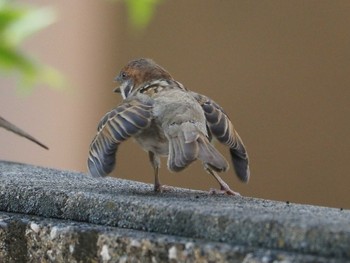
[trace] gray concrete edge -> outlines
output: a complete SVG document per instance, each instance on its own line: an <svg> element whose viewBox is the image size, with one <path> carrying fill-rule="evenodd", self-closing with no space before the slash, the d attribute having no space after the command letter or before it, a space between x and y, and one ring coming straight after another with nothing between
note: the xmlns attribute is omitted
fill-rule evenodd
<svg viewBox="0 0 350 263"><path fill-rule="evenodd" d="M118 261L127 262L253 262L316 262L324 263L328 262L339 263L345 261L309 255L259 248L251 248L201 240L119 228L113 227L108 227L86 223L79 223L66 220L50 219L20 214L0 212L0 262L37 262L41 261L54 262L114 262Z"/></svg>
<svg viewBox="0 0 350 263"><path fill-rule="evenodd" d="M300 254L346 260L350 259L350 211L330 208L295 204L243 197L211 196L203 192L176 188L171 191L160 194L153 193L151 185L117 179L107 178L98 179L89 177L84 174L0 161L0 210L2 211L36 215L49 218L58 218L115 227L195 239L200 239L206 242L217 242L231 246L258 247L268 250L279 250Z"/></svg>

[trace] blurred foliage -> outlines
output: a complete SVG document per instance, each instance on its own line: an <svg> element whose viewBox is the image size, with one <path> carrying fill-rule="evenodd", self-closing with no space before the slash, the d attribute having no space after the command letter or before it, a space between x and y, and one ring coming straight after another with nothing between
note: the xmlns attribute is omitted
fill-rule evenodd
<svg viewBox="0 0 350 263"><path fill-rule="evenodd" d="M161 2L161 0L125 0L126 6L127 6L129 23L136 29L138 30L143 29L148 25L152 18L157 4Z"/></svg>
<svg viewBox="0 0 350 263"><path fill-rule="evenodd" d="M0 0L0 73L8 75L13 74L19 74L20 83L19 87L24 91L29 91L35 84L40 83L47 84L52 87L63 87L63 78L57 71L50 67L39 63L20 50L20 46L23 42L23 41L34 33L44 28L53 23L55 19L55 15L52 9L48 8L34 8L16 4L14 1Z"/></svg>
<svg viewBox="0 0 350 263"><path fill-rule="evenodd" d="M48 66L41 64L33 58L23 52L20 47L24 40L30 36L53 23L55 19L55 14L51 8L35 8L18 4L14 1L8 0L0 0L0 74L8 75L13 74L19 75L20 85L21 90L27 92L31 90L35 84L41 83L46 84L51 87L58 88L64 86L64 78L54 69ZM143 30L150 22L154 14L155 9L157 5L162 0L124 0L127 8L129 22L132 27L137 30Z"/></svg>

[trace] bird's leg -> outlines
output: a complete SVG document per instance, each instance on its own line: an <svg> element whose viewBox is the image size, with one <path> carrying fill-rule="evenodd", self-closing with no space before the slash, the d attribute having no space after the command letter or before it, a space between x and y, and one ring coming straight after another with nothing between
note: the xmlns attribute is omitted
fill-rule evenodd
<svg viewBox="0 0 350 263"><path fill-rule="evenodd" d="M227 183L222 180L222 179L214 170L207 166L205 166L205 170L210 174L217 180L220 185L220 190L214 189L210 189L210 193L213 194L220 194L235 195L240 196L240 194L239 193L234 191L231 189L230 188Z"/></svg>
<svg viewBox="0 0 350 263"><path fill-rule="evenodd" d="M159 176L159 172L160 160L159 156L155 155L153 152L149 151L149 159L154 170L155 181L154 182L154 191L157 192L162 192L162 186L160 183Z"/></svg>

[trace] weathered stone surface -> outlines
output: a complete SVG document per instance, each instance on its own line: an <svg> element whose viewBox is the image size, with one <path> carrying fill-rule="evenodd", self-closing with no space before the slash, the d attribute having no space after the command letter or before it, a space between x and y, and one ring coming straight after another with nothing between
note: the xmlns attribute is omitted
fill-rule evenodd
<svg viewBox="0 0 350 263"><path fill-rule="evenodd" d="M66 220L49 219L35 216L0 212L0 244L4 244L0 251L0 262L104 262L233 262L319 262L323 263L344 261L321 257L260 248L252 248L241 246L173 236L134 230L122 229L114 227L108 227L85 223L79 223Z"/></svg>
<svg viewBox="0 0 350 263"><path fill-rule="evenodd" d="M110 178L91 178L83 174L5 162L0 162L0 210L3 211L37 215L42 217L67 219L116 228L126 228L136 230L146 235L146 241L152 235L164 235L184 239L194 239L196 245L203 242L199 247L203 249L207 243L211 252L210 244L215 243L221 249L226 248L233 253L233 258L244 258L245 262L272 262L276 253L268 251L280 251L289 256L294 255L304 259L315 256L342 261L350 260L350 211L321 207L294 204L242 197L219 196L211 196L204 192L178 189L159 194L153 193L151 185ZM123 249L117 246L115 236L108 238L108 231L104 236L107 247L100 246L102 237L89 230L83 238L78 236L77 243L86 245L76 253L87 256L89 251L100 249L100 253L111 256ZM187 240L170 252L168 247L168 255L176 255L185 248ZM99 240L94 245L83 240ZM18 235L24 231L18 226ZM3 234L0 223L0 238ZM223 260L233 261L233 259L223 258ZM0 239L0 248L4 245ZM283 259L274 258L277 262ZM124 239L121 234L119 240Z"/></svg>

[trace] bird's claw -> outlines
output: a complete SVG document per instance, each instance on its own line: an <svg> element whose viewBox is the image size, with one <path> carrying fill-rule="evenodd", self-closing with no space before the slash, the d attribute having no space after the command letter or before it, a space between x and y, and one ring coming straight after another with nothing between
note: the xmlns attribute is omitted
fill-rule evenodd
<svg viewBox="0 0 350 263"><path fill-rule="evenodd" d="M154 188L154 192L159 193L161 193L166 192L171 190L171 187L170 187L166 185L155 185Z"/></svg>
<svg viewBox="0 0 350 263"><path fill-rule="evenodd" d="M228 195L237 196L241 196L240 193L234 191L230 189L219 189L221 190L217 189L211 188L210 187L209 194L214 195Z"/></svg>

